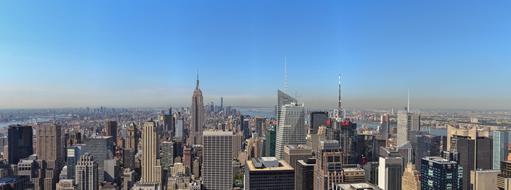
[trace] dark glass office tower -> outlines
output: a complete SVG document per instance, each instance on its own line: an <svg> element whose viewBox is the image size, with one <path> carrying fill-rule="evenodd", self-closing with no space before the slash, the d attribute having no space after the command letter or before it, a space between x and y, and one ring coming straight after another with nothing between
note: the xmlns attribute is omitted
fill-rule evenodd
<svg viewBox="0 0 511 190"><path fill-rule="evenodd" d="M459 173L463 171L459 167L457 162L448 160L441 157L424 157L421 162L421 190L432 190L445 189L462 190L462 178L459 178Z"/></svg>
<svg viewBox="0 0 511 190"><path fill-rule="evenodd" d="M33 154L33 132L31 126L15 125L11 125L8 129L8 160L9 164L18 164L19 160L27 157Z"/></svg>

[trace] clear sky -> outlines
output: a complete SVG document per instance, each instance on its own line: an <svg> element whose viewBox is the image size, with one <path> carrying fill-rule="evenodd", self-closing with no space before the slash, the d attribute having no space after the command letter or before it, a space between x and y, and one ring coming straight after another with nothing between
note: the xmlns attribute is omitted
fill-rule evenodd
<svg viewBox="0 0 511 190"><path fill-rule="evenodd" d="M0 1L0 108L104 106L186 106L190 104L197 70L199 70L202 90L206 101L218 101L222 95L227 105L258 106L270 106L276 104L276 90L284 85L284 57L287 57L289 94L295 95L307 105L313 107L332 107L336 105L338 73L342 73L344 101L348 107L375 108L397 108L405 105L407 89L411 90L412 108L466 108L499 109L511 108L511 1L432 0L428 1L393 0L388 1L214 1Z"/></svg>

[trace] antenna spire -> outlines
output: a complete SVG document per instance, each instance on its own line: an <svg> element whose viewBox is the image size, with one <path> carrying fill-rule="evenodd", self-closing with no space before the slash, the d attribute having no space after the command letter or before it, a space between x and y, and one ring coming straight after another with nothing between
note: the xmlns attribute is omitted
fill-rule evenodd
<svg viewBox="0 0 511 190"><path fill-rule="evenodd" d="M410 91L408 88L408 92L407 107L407 112L410 112Z"/></svg>
<svg viewBox="0 0 511 190"><path fill-rule="evenodd" d="M287 66L287 56L285 56L284 59L285 66L284 69L284 91L287 92L288 88L288 81Z"/></svg>
<svg viewBox="0 0 511 190"><path fill-rule="evenodd" d="M196 76L196 89L200 88L199 87L199 71L198 69L197 69L196 73L197 71Z"/></svg>
<svg viewBox="0 0 511 190"><path fill-rule="evenodd" d="M341 112L343 112L342 107L341 91L341 74L339 74L338 79L338 118L340 118L341 117L343 113Z"/></svg>

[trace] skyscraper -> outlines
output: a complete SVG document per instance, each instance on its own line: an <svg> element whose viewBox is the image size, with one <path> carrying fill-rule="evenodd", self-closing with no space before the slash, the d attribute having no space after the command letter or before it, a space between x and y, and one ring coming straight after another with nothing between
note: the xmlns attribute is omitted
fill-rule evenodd
<svg viewBox="0 0 511 190"><path fill-rule="evenodd" d="M137 150L138 142L138 136L136 124L132 123L128 126L127 130L126 141L126 149Z"/></svg>
<svg viewBox="0 0 511 190"><path fill-rule="evenodd" d="M277 97L278 97L276 113L277 117L277 121L280 121L281 112L282 108L282 106L295 102L296 104L297 100L296 99L292 97L280 90L278 90L277 93Z"/></svg>
<svg viewBox="0 0 511 190"><path fill-rule="evenodd" d="M282 106L281 114L279 124L277 131L276 144L276 155L277 159L282 159L283 155L284 145L291 145L306 144L306 136L304 124L304 108L303 104L292 103Z"/></svg>
<svg viewBox="0 0 511 190"><path fill-rule="evenodd" d="M232 141L233 136L232 132L224 131L203 131L203 170L202 174L203 180L203 185L205 189L212 190L224 190L232 188L233 180L232 157L232 148L233 144Z"/></svg>
<svg viewBox="0 0 511 190"><path fill-rule="evenodd" d="M460 170L458 164L454 161L450 161L441 157L426 157L422 159L421 168L421 190L431 190L446 189L461 190L461 179L459 174Z"/></svg>
<svg viewBox="0 0 511 190"><path fill-rule="evenodd" d="M158 135L157 133L156 124L152 121L148 121L144 123L142 134L142 159L141 164L142 170L142 174L140 182L142 184L161 185L161 177L162 173L161 168L159 161Z"/></svg>
<svg viewBox="0 0 511 190"><path fill-rule="evenodd" d="M400 111L398 112L397 125L397 146L402 145L410 141L410 138L412 138L414 132L420 131L420 115L418 114L412 113L408 111Z"/></svg>
<svg viewBox="0 0 511 190"><path fill-rule="evenodd" d="M470 171L477 167L477 169L489 169L493 168L492 139L484 137L477 137L477 147L475 147L476 141L470 137L464 136L455 136L451 138L451 151L455 151L459 153L459 160L458 164L463 168L463 178L462 182L463 184L462 188L466 190L470 189L470 183L471 185L470 176ZM477 148L477 151L474 149Z"/></svg>
<svg viewBox="0 0 511 190"><path fill-rule="evenodd" d="M109 136L97 136L87 139L85 142L85 146L82 147L83 152L88 152L93 156L95 161L98 165L98 176L100 182L107 181L114 182L114 176L105 175L105 161L113 158L114 150L113 137Z"/></svg>
<svg viewBox="0 0 511 190"><path fill-rule="evenodd" d="M31 126L15 125L11 125L8 129L8 160L9 164L18 164L19 160L27 157L33 154L33 131Z"/></svg>
<svg viewBox="0 0 511 190"><path fill-rule="evenodd" d="M420 170L421 165L422 161L422 158L428 156L440 156L441 154L440 146L441 142L441 136L435 136L428 134L420 134L416 136L417 138L417 143L415 151L415 160L414 162L415 166L415 170Z"/></svg>
<svg viewBox="0 0 511 190"><path fill-rule="evenodd" d="M266 132L265 136L264 155L266 157L273 157L275 156L276 140L276 127L274 126L268 126Z"/></svg>
<svg viewBox="0 0 511 190"><path fill-rule="evenodd" d="M66 150L66 157L67 175L68 179L75 179L76 168L76 164L77 164L81 156L81 146L77 145L73 145L75 146L68 147Z"/></svg>
<svg viewBox="0 0 511 190"><path fill-rule="evenodd" d="M161 143L162 154L161 159L162 170L170 170L170 168L173 164L174 162L173 147L174 145L172 141L165 141Z"/></svg>
<svg viewBox="0 0 511 190"><path fill-rule="evenodd" d="M244 181L245 189L256 190L281 189L284 190L294 190L294 169L286 162L282 160L278 160L274 157L262 157L260 158L254 158L246 162L246 168Z"/></svg>
<svg viewBox="0 0 511 190"><path fill-rule="evenodd" d="M313 158L308 158L310 159L302 160L298 160L297 163L295 170L295 190L309 190L313 189L314 185L314 167L317 161Z"/></svg>
<svg viewBox="0 0 511 190"><path fill-rule="evenodd" d="M386 113L382 115L381 114L380 125L380 130L379 132L382 138L383 139L387 140L390 136L390 119L388 114Z"/></svg>
<svg viewBox="0 0 511 190"><path fill-rule="evenodd" d="M317 134L317 132L319 128L319 126L324 125L325 125L327 120L329 120L328 113L329 112L311 112L310 115L310 128L309 130L311 134Z"/></svg>
<svg viewBox="0 0 511 190"><path fill-rule="evenodd" d="M202 144L202 134L203 128L205 124L205 115L202 92L199 87L199 79L197 75L196 87L193 93L192 99L191 112L191 120L190 139L189 141L191 145L195 144Z"/></svg>
<svg viewBox="0 0 511 190"><path fill-rule="evenodd" d="M392 150L385 150L387 151L386 155L379 157L378 176L378 185L381 189L386 190L401 190L402 186L402 182L403 166L403 158L399 157L399 153Z"/></svg>
<svg viewBox="0 0 511 190"><path fill-rule="evenodd" d="M37 152L39 165L42 166L40 172L39 179L37 179L36 188L44 188L45 190L52 189L56 188L55 184L57 183L58 175L63 165L64 157L63 153L64 151L63 146L61 126L57 124L53 123L42 123L37 125L36 130L37 143L37 147L36 152Z"/></svg>
<svg viewBox="0 0 511 190"><path fill-rule="evenodd" d="M106 136L112 136L113 140L113 142L116 142L117 138L117 122L115 121L105 121L105 124Z"/></svg>
<svg viewBox="0 0 511 190"><path fill-rule="evenodd" d="M316 156L316 164L314 170L314 190L331 190L335 188L335 184L341 183L343 182L342 171L342 153L340 147L339 142L335 140L330 140L326 141L321 141L320 146L318 152Z"/></svg>
<svg viewBox="0 0 511 190"><path fill-rule="evenodd" d="M98 164L94 161L94 157L90 154L86 153L80 157L80 159L76 165L76 175L75 173L76 179L77 189L80 190L98 190L99 188L98 171Z"/></svg>
<svg viewBox="0 0 511 190"><path fill-rule="evenodd" d="M493 131L493 166L492 168L496 170L500 170L501 161L505 161L507 157L508 153L508 139L509 133L508 131L500 130L495 130L497 131Z"/></svg>
<svg viewBox="0 0 511 190"><path fill-rule="evenodd" d="M288 163L294 168L296 168L297 161L300 160L307 160L307 159L312 157L313 155L312 148L307 146L308 145L286 145L284 148L284 160Z"/></svg>

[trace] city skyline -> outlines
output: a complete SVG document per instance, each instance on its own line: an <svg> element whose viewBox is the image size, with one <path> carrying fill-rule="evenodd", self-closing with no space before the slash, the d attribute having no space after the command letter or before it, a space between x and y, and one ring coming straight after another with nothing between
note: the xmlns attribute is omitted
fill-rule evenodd
<svg viewBox="0 0 511 190"><path fill-rule="evenodd" d="M511 16L507 8L511 2L405 2L340 2L326 1L315 3L283 1L279 2L178 2L127 3L94 1L88 2L26 3L0 2L0 9L0 109L19 108L106 107L145 107L190 106L190 97L193 93L197 69L200 76L205 105L224 97L225 105L240 106L274 107L278 89L284 89L284 65L287 64L288 92L307 107L335 108L337 103L337 75L342 74L343 105L347 108L370 108L401 109L406 106L407 89L411 92L411 109L507 109L511 107L510 89L506 87L511 81L507 74L511 69L511 36L511 28L506 22Z"/></svg>

